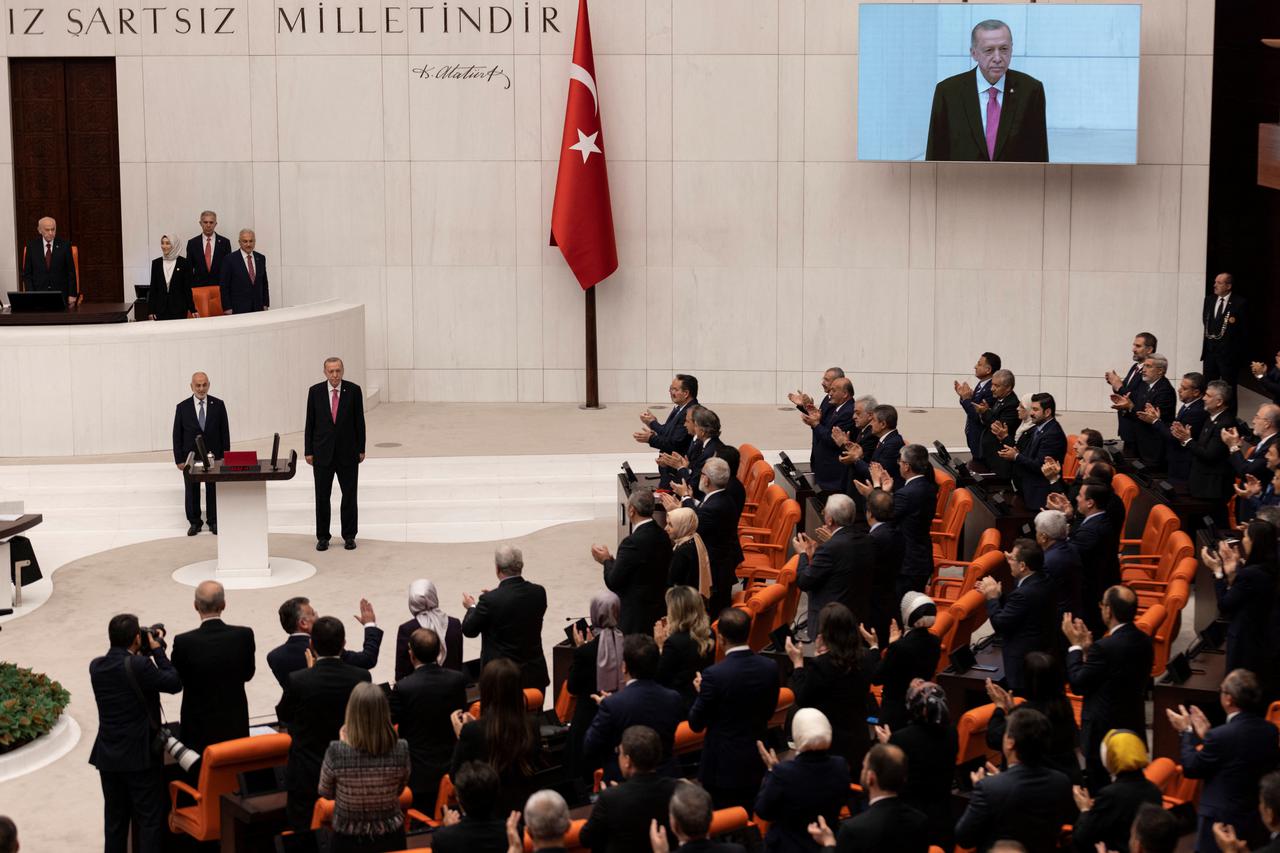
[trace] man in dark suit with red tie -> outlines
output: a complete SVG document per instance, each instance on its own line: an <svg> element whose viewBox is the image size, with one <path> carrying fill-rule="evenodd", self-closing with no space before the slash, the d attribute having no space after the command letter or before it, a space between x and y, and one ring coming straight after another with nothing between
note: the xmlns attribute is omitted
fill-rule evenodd
<svg viewBox="0 0 1280 853"><path fill-rule="evenodd" d="M79 293L77 278L70 242L56 236L57 225L53 217L42 217L38 223L39 236L27 243L22 273L22 280L26 291L60 291L69 305L76 303Z"/></svg>
<svg viewBox="0 0 1280 853"><path fill-rule="evenodd" d="M1199 437L1201 428L1207 418L1203 398L1206 382L1202 374L1193 372L1183 375L1177 390L1179 404L1172 422L1168 422L1162 419L1158 410L1148 402L1143 411L1137 413L1138 419L1150 425L1160 436L1165 443L1168 477L1170 481L1183 482L1188 481L1191 464L1191 454L1171 434L1171 423L1179 423L1189 429L1193 441Z"/></svg>
<svg viewBox="0 0 1280 853"><path fill-rule="evenodd" d="M217 216L214 211L206 210L201 213L199 222L202 233L193 237L186 243L186 257L192 267L192 287L209 286L216 286L220 284L220 272L223 259L231 254L232 248L228 238L216 233Z"/></svg>
<svg viewBox="0 0 1280 853"><path fill-rule="evenodd" d="M698 381L693 375L677 374L670 384L669 393L672 403L672 409L665 421L659 424L656 417L647 409L639 416L645 428L633 434L633 438L640 443L647 444L662 453L687 453L690 445L690 435L686 425L686 412L692 406L697 406ZM660 478L659 488L668 488L675 470L667 466L659 466Z"/></svg>
<svg viewBox="0 0 1280 853"><path fill-rule="evenodd" d="M197 449L196 438L203 435L206 451L220 460L230 448L229 424L225 404L208 393L210 385L207 375L201 371L192 375L191 388L193 395L176 405L173 431L173 448L175 463L180 470L184 469L187 456ZM189 526L187 536L197 535L202 526L200 510L199 483L185 482L185 508ZM216 485L210 482L205 484L207 519L211 533L217 535ZM195 459L197 464L203 460Z"/></svg>
<svg viewBox="0 0 1280 853"><path fill-rule="evenodd" d="M265 257L255 251L256 235L251 229L242 229L239 235L239 251L223 260L219 275L221 298L224 314L242 314L268 310L270 306L269 288Z"/></svg>
<svg viewBox="0 0 1280 853"><path fill-rule="evenodd" d="M1149 332L1142 332L1135 336L1132 345L1132 363L1127 373L1122 377L1114 370L1107 371L1104 377L1111 387L1113 395L1132 398L1142 383L1142 365L1147 357L1156 351L1157 341L1155 335ZM1137 455L1137 443L1134 428L1135 419L1127 418L1118 410L1117 415L1118 434L1123 442L1123 451L1126 456L1132 457Z"/></svg>
<svg viewBox="0 0 1280 853"><path fill-rule="evenodd" d="M315 486L317 551L327 551L330 534L330 499L334 475L338 480L342 493L340 513L342 538L346 550L355 550L358 518L357 501L358 466L365 459L365 424L363 410L363 394L360 386L343 379L344 367L341 358L331 357L324 361L325 381L309 388L304 434L304 451L306 463L313 466Z"/></svg>

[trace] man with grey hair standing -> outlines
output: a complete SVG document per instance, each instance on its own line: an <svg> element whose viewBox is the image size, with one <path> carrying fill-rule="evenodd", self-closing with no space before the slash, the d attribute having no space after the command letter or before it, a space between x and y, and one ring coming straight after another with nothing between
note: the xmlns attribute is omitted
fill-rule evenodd
<svg viewBox="0 0 1280 853"><path fill-rule="evenodd" d="M1043 573L1054 582L1059 621L1064 613L1077 613L1081 611L1081 578L1083 570L1079 555L1067 542L1070 530L1069 522L1062 512L1055 510L1045 510L1038 513L1034 522L1036 541L1044 553Z"/></svg>
<svg viewBox="0 0 1280 853"><path fill-rule="evenodd" d="M853 499L847 495L837 494L828 497L823 512L824 526L831 536L821 545L802 532L793 540L793 549L799 558L796 580L797 586L808 594L808 637L815 638L819 627L818 614L827 603L840 602L852 611L858 624L871 624L870 602L872 569L876 558L874 546L869 537L853 528L858 513Z"/></svg>
<svg viewBox="0 0 1280 853"><path fill-rule="evenodd" d="M570 816L567 804L561 794L551 789L542 789L532 794L526 802L523 812L524 823L530 837L533 851L564 850L564 837L570 826ZM524 850L519 830L519 813L513 811L507 821L509 849Z"/></svg>
<svg viewBox="0 0 1280 853"><path fill-rule="evenodd" d="M625 634L652 634L654 624L666 613L665 596L668 572L672 556L672 543L666 531L653 521L655 499L651 489L637 489L629 496L627 510L632 532L619 543L617 558L613 556L606 545L593 545L591 551L593 559L603 566L605 586L618 595L621 603L620 630Z"/></svg>
<svg viewBox="0 0 1280 853"><path fill-rule="evenodd" d="M342 493L340 512L342 537L346 551L355 549L358 524L357 489L359 464L365 460L365 426L362 389L354 383L344 380L344 365L341 358L330 356L323 363L326 380L309 388L304 433L304 460L313 467L315 487L317 551L327 551L330 534L330 500L333 480L336 474Z"/></svg>
<svg viewBox="0 0 1280 853"><path fill-rule="evenodd" d="M239 251L223 260L219 275L221 298L224 314L242 314L269 310L270 305L269 287L265 256L255 251L256 235L252 229L242 229L238 235Z"/></svg>
<svg viewBox="0 0 1280 853"><path fill-rule="evenodd" d="M52 217L46 216L38 220L38 236L27 242L22 272L22 282L27 291L61 291L68 305L76 303L79 296L77 277L71 245L66 239L57 237L57 223Z"/></svg>
<svg viewBox="0 0 1280 853"><path fill-rule="evenodd" d="M708 615L717 614L732 603L732 586L736 583L736 568L744 558L737 530L740 513L726 487L732 474L726 461L718 457L712 457L702 467L699 484L702 499L695 498L688 484L672 484L678 498L667 494L662 495L662 502L668 512L683 506L695 510L698 518L697 530L707 550L712 578L712 587L708 608Z"/></svg>
<svg viewBox="0 0 1280 853"><path fill-rule="evenodd" d="M482 592L478 599L466 592L461 600L466 611L462 624L464 637L481 637L481 666L499 658L510 659L521 667L523 687L544 690L550 682L542 644L542 627L547 605L545 588L522 578L523 558L520 549L504 544L495 550L495 572L499 582L496 588Z"/></svg>
<svg viewBox="0 0 1280 853"><path fill-rule="evenodd" d="M195 587L194 608L200 619L200 627L176 636L173 642L172 663L182 677L184 688L181 710L181 741L200 755L206 745L249 736L249 721L245 685L255 675L255 638L251 628L226 624L221 617L226 605L224 588L218 581L208 580Z"/></svg>
<svg viewBox="0 0 1280 853"><path fill-rule="evenodd" d="M1154 427L1153 422L1139 416L1150 408L1156 411L1158 420L1167 425L1173 421L1177 399L1177 394L1167 378L1168 360L1162 355L1153 352L1145 357L1141 364L1141 381L1132 392L1111 394L1112 406L1118 413L1122 426L1121 431L1131 435L1136 447L1137 455L1143 463L1163 470L1167 454L1164 436Z"/></svg>
<svg viewBox="0 0 1280 853"><path fill-rule="evenodd" d="M976 67L940 81L935 88L925 156L925 160L1032 162L1049 162L1046 122L1046 101L1043 83L1027 74L1009 69L1013 52L1013 39L1009 25L1001 20L989 19L977 23L971 31L970 53Z"/></svg>
<svg viewBox="0 0 1280 853"><path fill-rule="evenodd" d="M205 210L200 213L199 222L201 233L191 238L186 245L186 257L192 267L192 287L220 285L220 273L222 262L231 252L231 245L228 238L216 232L218 221L216 211Z"/></svg>

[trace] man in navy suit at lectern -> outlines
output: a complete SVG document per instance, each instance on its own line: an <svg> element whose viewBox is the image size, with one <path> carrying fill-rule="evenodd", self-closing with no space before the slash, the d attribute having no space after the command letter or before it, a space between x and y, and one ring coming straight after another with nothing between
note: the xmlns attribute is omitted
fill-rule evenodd
<svg viewBox="0 0 1280 853"><path fill-rule="evenodd" d="M342 494L340 513L342 536L345 550L355 550L357 529L357 494L358 467L365 457L365 427L362 390L359 385L343 380L344 366L341 358L331 357L324 361L325 381L311 387L308 396L304 436L304 451L306 462L313 466L315 486L317 537L316 551L327 551L330 534L330 501L333 479L336 474Z"/></svg>
<svg viewBox="0 0 1280 853"><path fill-rule="evenodd" d="M207 452L220 460L230 447L230 437L227 410L222 400L209 395L210 382L205 372L195 372L190 385L193 395L177 404L173 429L173 447L175 462L180 470L184 468L187 456L196 449L196 438L202 435ZM199 483L187 482L185 486L185 511L190 525L186 535L196 536L202 527L200 506ZM206 515L211 533L217 535L216 485L211 482L205 484L206 494Z"/></svg>

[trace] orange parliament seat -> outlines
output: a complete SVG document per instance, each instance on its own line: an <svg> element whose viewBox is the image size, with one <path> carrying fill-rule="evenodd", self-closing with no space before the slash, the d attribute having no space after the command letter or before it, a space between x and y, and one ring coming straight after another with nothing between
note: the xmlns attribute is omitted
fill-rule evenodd
<svg viewBox="0 0 1280 853"><path fill-rule="evenodd" d="M1150 509L1141 537L1137 539L1122 538L1120 542L1121 548L1120 558L1123 565L1129 563L1148 563L1158 560L1171 535L1180 529L1180 521L1172 509L1164 504L1156 504ZM1137 549L1126 553L1129 548Z"/></svg>
<svg viewBox="0 0 1280 853"><path fill-rule="evenodd" d="M527 711L532 712L536 712L541 710L543 705L544 695L542 691L536 688L525 688L523 692L525 697ZM479 700L471 704L468 711L471 716L477 719L482 715L482 711Z"/></svg>
<svg viewBox="0 0 1280 853"><path fill-rule="evenodd" d="M747 644L753 652L759 652L770 643L770 633L775 627L775 623L780 607L786 596L787 588L778 582L756 588L747 603L747 610L752 619Z"/></svg>
<svg viewBox="0 0 1280 853"><path fill-rule="evenodd" d="M994 715L996 706L990 703L964 711L957 723L958 747L956 761L956 765L963 765L979 759L990 760L999 765L1000 759L998 753L988 748L986 740L986 732ZM1020 705L1025 701L1023 697L1014 697L1014 705Z"/></svg>
<svg viewBox="0 0 1280 853"><path fill-rule="evenodd" d="M940 607L958 600L963 595L973 589L977 581L1005 565L1005 557L1000 548L1000 535L997 529L989 528L983 532L973 560L968 562L953 562L945 561L936 565L935 575L927 592Z"/></svg>
<svg viewBox="0 0 1280 853"><path fill-rule="evenodd" d="M768 535L770 522L774 514L781 511L782 503L788 499L786 492L776 483L770 482L765 487L755 512L749 520L745 510L738 526L739 536L753 534Z"/></svg>
<svg viewBox="0 0 1280 853"><path fill-rule="evenodd" d="M1134 580L1124 582L1137 593L1139 612L1156 603L1164 603L1169 594L1169 589L1176 581L1183 581L1188 585L1194 582L1195 576L1199 566L1199 560L1193 556L1180 559L1165 582Z"/></svg>
<svg viewBox="0 0 1280 853"><path fill-rule="evenodd" d="M950 498L956 487L956 480L952 475L942 469L934 467L934 474L935 482L937 489L937 494L934 519L932 525L933 529L937 529L947 507Z"/></svg>
<svg viewBox="0 0 1280 853"><path fill-rule="evenodd" d="M1154 563L1145 561L1141 562L1134 561L1122 567L1122 582L1133 586L1135 590L1162 591L1167 587L1176 566L1183 560L1194 556L1194 546L1190 537L1184 531L1176 530L1169 536L1159 557Z"/></svg>
<svg viewBox="0 0 1280 853"><path fill-rule="evenodd" d="M568 691L567 680L561 684L554 708L556 716L560 721L562 725L569 725L575 711L577 698Z"/></svg>
<svg viewBox="0 0 1280 853"><path fill-rule="evenodd" d="M1066 437L1066 444L1067 450L1061 468L1061 475L1063 480L1068 483L1073 482L1079 469L1080 459L1075 454L1074 449L1076 442L1080 439L1080 434L1068 434Z"/></svg>
<svg viewBox="0 0 1280 853"><path fill-rule="evenodd" d="M801 516L800 505L794 499L786 498L771 519L771 523L764 533L753 533L748 536L740 527L741 546L744 553L744 560L737 570L738 576L752 582L776 578L787 557L787 551Z"/></svg>
<svg viewBox="0 0 1280 853"><path fill-rule="evenodd" d="M745 443L738 446L740 458L738 469L734 474L739 481L745 485L749 472L754 466L756 462L763 461L763 453L755 446L749 443Z"/></svg>
<svg viewBox="0 0 1280 853"><path fill-rule="evenodd" d="M1166 615L1166 610L1163 604L1154 604L1134 620L1134 626L1149 636L1154 637L1156 630L1164 620Z"/></svg>
<svg viewBox="0 0 1280 853"><path fill-rule="evenodd" d="M942 647L936 672L940 672L949 665L949 658L950 640L956 626L955 617L949 610L937 612L934 624L928 629L931 634L940 638Z"/></svg>
<svg viewBox="0 0 1280 853"><path fill-rule="evenodd" d="M221 302L220 287L216 286L205 286L192 289L193 300L197 314L201 317L221 316L224 310Z"/></svg>
<svg viewBox="0 0 1280 853"><path fill-rule="evenodd" d="M756 515L766 490L773 482L775 474L774 469L766 461L760 460L751 466L743 482L746 499L740 524L745 521L750 525L756 523Z"/></svg>
<svg viewBox="0 0 1280 853"><path fill-rule="evenodd" d="M1275 701L1270 704L1266 716L1267 721L1279 726L1280 726L1280 701Z"/></svg>
<svg viewBox="0 0 1280 853"><path fill-rule="evenodd" d="M1116 495L1120 497L1125 511L1125 519L1120 531L1122 535L1127 526L1127 522L1132 504L1139 492L1139 488L1136 482L1126 474L1115 474L1112 480L1112 489Z"/></svg>
<svg viewBox="0 0 1280 853"><path fill-rule="evenodd" d="M314 804L311 825L311 829L316 830L331 826L335 805L335 800L321 797ZM406 786L401 792L399 800L402 809L406 814L405 829L409 829L411 821L417 821L431 827L437 823L411 807L413 799L411 789Z"/></svg>
<svg viewBox="0 0 1280 853"><path fill-rule="evenodd" d="M84 303L84 295L83 284L80 271L78 245L71 244L71 252L76 279L78 293L77 304ZM20 269L25 269L27 248L24 242L22 250L22 257ZM26 291L26 286L19 274L18 283L20 290Z"/></svg>
<svg viewBox="0 0 1280 853"><path fill-rule="evenodd" d="M975 589L963 594L949 609L956 623L947 652L969 645L975 631L989 620L984 595Z"/></svg>
<svg viewBox="0 0 1280 853"><path fill-rule="evenodd" d="M189 834L198 841L216 841L220 839L220 808L222 795L238 790L238 773L285 765L291 740L288 734L278 733L237 739L208 745L203 752L196 790L181 780L170 781L169 788L171 807L168 826L172 832ZM179 806L180 793L188 796L195 802L191 805Z"/></svg>
<svg viewBox="0 0 1280 853"><path fill-rule="evenodd" d="M580 840L580 832L587 822L585 818L572 819L560 845L568 853L579 853L590 849L582 846ZM532 839L526 827L523 837L523 849L528 853L532 853L533 849Z"/></svg>
<svg viewBox="0 0 1280 853"><path fill-rule="evenodd" d="M955 561L957 557L959 539L967 517L973 506L972 493L967 489L961 488L954 491L938 525L930 534L933 544L933 556L936 563Z"/></svg>

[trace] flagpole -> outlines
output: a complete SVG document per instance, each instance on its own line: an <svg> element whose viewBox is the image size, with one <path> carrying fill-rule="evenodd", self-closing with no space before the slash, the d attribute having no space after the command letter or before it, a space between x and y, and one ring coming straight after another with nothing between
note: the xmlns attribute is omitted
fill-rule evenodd
<svg viewBox="0 0 1280 853"><path fill-rule="evenodd" d="M589 409L599 409L604 408L599 401L596 321L596 311L595 286L586 289L585 326L586 401L582 408Z"/></svg>

